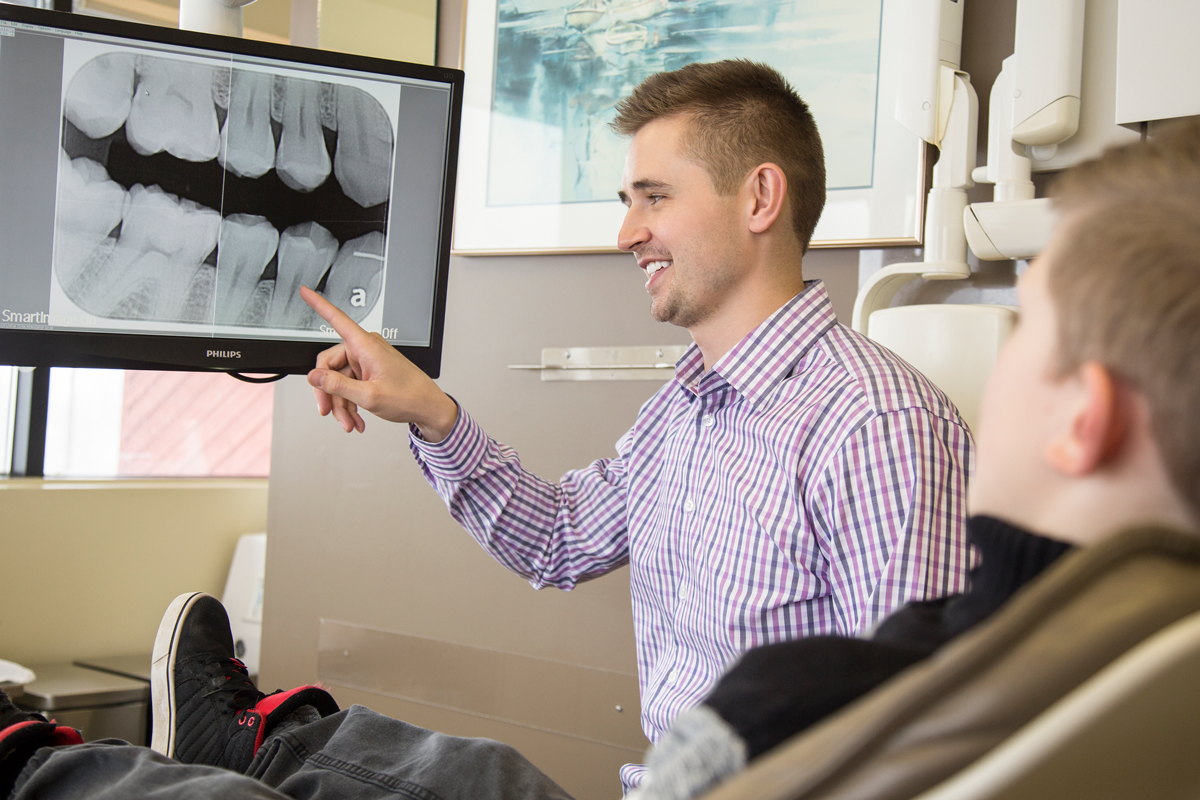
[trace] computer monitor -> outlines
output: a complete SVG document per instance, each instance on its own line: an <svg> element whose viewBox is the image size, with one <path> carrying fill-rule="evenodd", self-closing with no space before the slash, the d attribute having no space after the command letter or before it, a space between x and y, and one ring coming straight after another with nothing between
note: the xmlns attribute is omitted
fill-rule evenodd
<svg viewBox="0 0 1200 800"><path fill-rule="evenodd" d="M433 377L439 373L461 106L463 74L455 70L189 32L0 4L0 363L27 366L75 366L303 373L337 337L297 294L301 284L316 288L368 330L379 333Z"/></svg>

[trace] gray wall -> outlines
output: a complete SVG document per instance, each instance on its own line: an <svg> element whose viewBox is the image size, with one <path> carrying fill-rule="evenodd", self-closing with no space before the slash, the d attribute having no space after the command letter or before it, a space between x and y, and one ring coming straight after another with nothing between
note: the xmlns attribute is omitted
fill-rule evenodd
<svg viewBox="0 0 1200 800"><path fill-rule="evenodd" d="M291 376L276 391L262 661L263 688L325 680L342 703L361 702L385 713L458 735L491 736L513 744L581 800L618 795L616 769L646 746L637 729L635 665L627 569L569 592L536 591L497 565L451 520L438 497L426 486L408 451L406 429L370 418L365 435L344 435L332 420L319 418L304 379ZM511 371L505 365L538 362L541 347L685 343L687 333L651 321L641 275L628 255L452 258L441 386L460 401L492 436L516 447L527 467L548 478L608 455L656 383L541 383L536 373ZM1012 50L1013 1L968 4L964 65L984 74L977 84L983 105L1000 60ZM839 317L848 322L861 271L918 255L920 251L813 251L805 260L805 276L826 279ZM908 302L971 302L983 293L1012 295L1013 265L985 269L977 280L960 282L950 289L917 286ZM442 0L439 62L455 65L460 45L461 2Z"/></svg>

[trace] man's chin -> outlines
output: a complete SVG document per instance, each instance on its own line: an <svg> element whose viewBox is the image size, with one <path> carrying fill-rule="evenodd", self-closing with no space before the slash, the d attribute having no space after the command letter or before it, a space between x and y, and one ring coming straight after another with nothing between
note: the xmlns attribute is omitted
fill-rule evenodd
<svg viewBox="0 0 1200 800"><path fill-rule="evenodd" d="M650 316L657 322L662 322L673 323L673 318L677 311L669 304L664 302L658 298L651 298Z"/></svg>

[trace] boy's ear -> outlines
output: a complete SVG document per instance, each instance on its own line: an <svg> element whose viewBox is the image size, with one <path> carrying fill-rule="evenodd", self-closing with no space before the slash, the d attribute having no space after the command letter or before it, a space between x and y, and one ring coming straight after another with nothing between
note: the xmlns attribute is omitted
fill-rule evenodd
<svg viewBox="0 0 1200 800"><path fill-rule="evenodd" d="M1082 477L1104 466L1118 451L1125 440L1129 419L1123 387L1106 367L1097 362L1091 361L1083 364L1074 375L1064 379L1072 384L1064 390L1068 392L1070 408L1046 448L1046 459L1050 466L1062 474L1072 477Z"/></svg>
<svg viewBox="0 0 1200 800"><path fill-rule="evenodd" d="M769 229L780 215L786 199L787 189L787 180L781 168L773 163L764 163L755 168L747 178L744 186L748 189L752 204L749 209L749 230L754 233L762 233Z"/></svg>

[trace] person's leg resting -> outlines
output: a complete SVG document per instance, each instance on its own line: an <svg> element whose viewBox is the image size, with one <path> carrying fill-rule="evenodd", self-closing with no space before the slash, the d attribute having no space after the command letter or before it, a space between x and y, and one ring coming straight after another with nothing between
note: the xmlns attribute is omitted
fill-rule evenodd
<svg viewBox="0 0 1200 800"><path fill-rule="evenodd" d="M180 764L147 748L108 740L68 747L44 747L31 756L16 781L10 800L125 800L131 798L152 800L285 800L285 796L249 777L218 767Z"/></svg>
<svg viewBox="0 0 1200 800"><path fill-rule="evenodd" d="M453 737L427 730L376 713L359 705L270 739L260 751L247 773L287 796L375 798L394 797L495 800L523 798L553 800L569 800L569 795L514 749L494 740Z"/></svg>
<svg viewBox="0 0 1200 800"><path fill-rule="evenodd" d="M267 695L258 691L235 656L227 614L218 600L200 592L177 597L165 614L155 643L153 667L154 749L185 763L219 766L256 777L285 795L330 798L350 797L527 798L566 798L566 793L513 749L491 740L450 737L421 729L358 707L340 713L330 694L313 685Z"/></svg>
<svg viewBox="0 0 1200 800"><path fill-rule="evenodd" d="M450 737L393 720L357 706L338 713L330 695L313 686L262 696L233 655L227 617L219 603L206 595L183 595L169 608L155 648L154 701L157 721L164 712L171 730L155 734L155 743L173 751L175 757L115 740L82 744L79 733L15 708L0 691L0 797L22 800L37 798L140 798L270 800L298 797L320 800L411 798L415 800L500 800L504 798L570 800L566 793L510 747L490 740ZM211 763L179 763L182 756Z"/></svg>
<svg viewBox="0 0 1200 800"><path fill-rule="evenodd" d="M236 658L228 616L219 600L199 591L178 596L164 613L155 642L152 657L153 750L187 764L219 766L244 773L271 728L298 715L312 720L334 713L339 709L330 694L312 685L265 696L249 679L245 665Z"/></svg>

